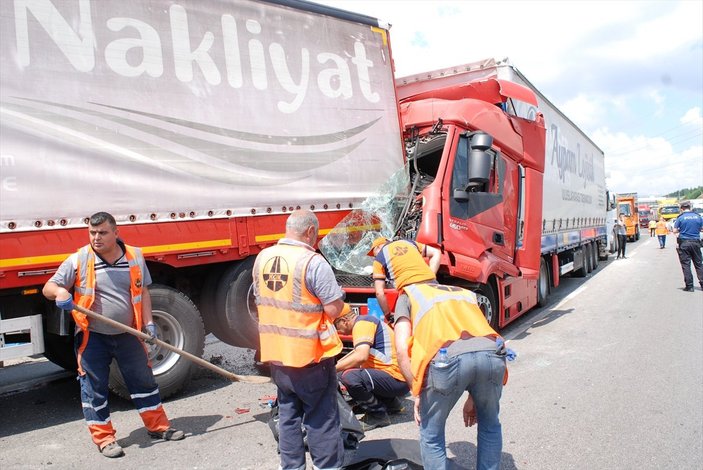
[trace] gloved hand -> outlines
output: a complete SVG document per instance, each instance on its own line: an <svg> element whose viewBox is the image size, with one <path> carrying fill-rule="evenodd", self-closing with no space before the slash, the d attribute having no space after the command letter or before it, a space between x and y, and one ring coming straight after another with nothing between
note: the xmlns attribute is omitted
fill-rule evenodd
<svg viewBox="0 0 703 470"><path fill-rule="evenodd" d="M56 306L63 310L72 311L75 307L73 300L73 298L69 297L66 299L62 300L56 299L55 302Z"/></svg>
<svg viewBox="0 0 703 470"><path fill-rule="evenodd" d="M496 341L496 351L498 354L505 355L508 361L513 361L517 358L517 353L511 349L506 347L503 338L498 337Z"/></svg>
<svg viewBox="0 0 703 470"><path fill-rule="evenodd" d="M144 326L144 332L152 338L148 340L145 340L147 343L152 345L156 343L155 342L154 340L158 339L156 326L153 324L148 324Z"/></svg>

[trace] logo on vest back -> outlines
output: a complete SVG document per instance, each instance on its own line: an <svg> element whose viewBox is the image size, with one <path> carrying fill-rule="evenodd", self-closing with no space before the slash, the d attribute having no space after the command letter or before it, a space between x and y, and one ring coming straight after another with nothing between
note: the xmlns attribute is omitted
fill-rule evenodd
<svg viewBox="0 0 703 470"><path fill-rule="evenodd" d="M277 291L283 288L287 283L289 276L288 272L289 272L285 259L279 256L275 256L267 261L263 269L263 278L267 288L273 291Z"/></svg>
<svg viewBox="0 0 703 470"><path fill-rule="evenodd" d="M404 255L408 253L408 247L406 246L396 246L394 247L393 248L393 255L396 256L400 256Z"/></svg>
<svg viewBox="0 0 703 470"><path fill-rule="evenodd" d="M137 278L134 282L136 288L141 288L142 286L142 280L141 278Z"/></svg>

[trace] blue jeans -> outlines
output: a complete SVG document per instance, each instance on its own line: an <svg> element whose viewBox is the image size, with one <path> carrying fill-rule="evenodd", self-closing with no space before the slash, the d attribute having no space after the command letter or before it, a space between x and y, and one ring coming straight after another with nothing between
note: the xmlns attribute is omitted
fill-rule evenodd
<svg viewBox="0 0 703 470"><path fill-rule="evenodd" d="M499 402L502 392L503 380L506 367L505 357L497 354L493 351L477 351L450 357L448 367L438 369L432 362L429 366L425 384L420 395L420 442L423 464L425 470L442 470L446 469L445 424L449 413L465 391L469 392L474 400L478 424L477 447L477 470L499 469L502 449L502 431L499 419Z"/></svg>
<svg viewBox="0 0 703 470"><path fill-rule="evenodd" d="M666 241L666 235L658 235L658 239L660 246L661 247L665 247Z"/></svg>

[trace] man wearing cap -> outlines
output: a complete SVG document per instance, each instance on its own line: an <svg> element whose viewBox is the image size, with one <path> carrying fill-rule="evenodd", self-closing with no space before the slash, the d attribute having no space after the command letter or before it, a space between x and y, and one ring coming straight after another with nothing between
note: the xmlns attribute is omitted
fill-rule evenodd
<svg viewBox="0 0 703 470"><path fill-rule="evenodd" d="M422 282L435 281L437 272L439 268L441 259L441 253L439 249L418 242L407 240L390 241L384 237L378 237L373 242L369 255L374 256L373 269L373 275L376 298L386 318L390 318L390 310L385 294L386 279L392 282L397 290L401 291L407 284ZM429 258L429 265L425 262L424 258Z"/></svg>
<svg viewBox="0 0 703 470"><path fill-rule="evenodd" d="M690 202L686 201L681 204L682 213L677 218L674 224L674 232L678 234L677 242L678 244L677 252L682 269L685 283L684 291L690 292L694 291L692 274L690 264L692 262L697 274L698 280L701 287L703 290L703 264L701 250L700 232L703 225L703 218L698 214L692 211Z"/></svg>
<svg viewBox="0 0 703 470"><path fill-rule="evenodd" d="M340 334L352 336L354 350L336 362L336 369L340 380L350 395L364 410L365 414L360 420L365 431L391 424L388 414L403 411L399 397L405 396L410 390L398 366L392 329L384 322L374 315L360 315L346 303L341 314L333 323Z"/></svg>

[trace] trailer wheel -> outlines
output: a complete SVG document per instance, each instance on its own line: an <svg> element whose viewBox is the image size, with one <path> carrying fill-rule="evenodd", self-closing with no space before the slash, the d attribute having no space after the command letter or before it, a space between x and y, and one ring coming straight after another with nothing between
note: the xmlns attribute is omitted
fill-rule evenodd
<svg viewBox="0 0 703 470"><path fill-rule="evenodd" d="M587 267L586 265L587 261L587 257L586 248L582 247L579 251L575 252L574 257L575 262L578 255L581 259L581 267L573 271L573 275L576 277L585 277L587 273Z"/></svg>
<svg viewBox="0 0 703 470"><path fill-rule="evenodd" d="M181 292L169 287L160 285L155 285L149 288L152 302L152 314L161 340L201 358L204 348L204 328L198 309L186 295ZM161 399L166 398L180 391L189 381L192 370L195 366L189 361L172 352L153 345L149 350L149 357L154 375L160 391ZM123 378L114 360L110 372L110 387L113 392L125 399L129 399L129 393Z"/></svg>
<svg viewBox="0 0 703 470"><path fill-rule="evenodd" d="M67 336L62 336L54 334L46 333L44 335L44 344L45 348L44 355L48 360L66 370L73 371L77 370L77 362L74 350L73 341L73 335Z"/></svg>
<svg viewBox="0 0 703 470"><path fill-rule="evenodd" d="M593 271L593 264L592 260L593 256L593 247L591 243L589 243L584 246L584 251L586 270L587 274Z"/></svg>
<svg viewBox="0 0 703 470"><path fill-rule="evenodd" d="M218 338L232 345L253 349L259 349L259 338L257 313L252 290L252 271L255 258L251 257L233 266L224 272L218 286L215 301L218 309L223 309L224 315L220 315L220 331L215 333Z"/></svg>
<svg viewBox="0 0 703 470"><path fill-rule="evenodd" d="M540 268L538 281L537 288L537 304L539 307L543 307L547 304L547 300L550 290L550 279L549 270L547 264L544 257L542 257L540 263Z"/></svg>
<svg viewBox="0 0 703 470"><path fill-rule="evenodd" d="M498 331L499 327L499 312L496 300L496 296L492 286L482 284L475 290L478 305L490 325L494 330Z"/></svg>
<svg viewBox="0 0 703 470"><path fill-rule="evenodd" d="M598 268L600 256L599 254L600 250L600 244L598 241L594 241L592 247L593 247L592 252L592 270L596 270Z"/></svg>

